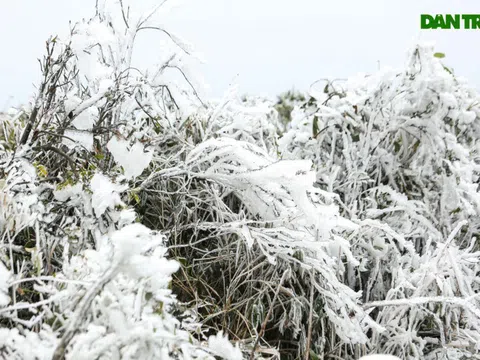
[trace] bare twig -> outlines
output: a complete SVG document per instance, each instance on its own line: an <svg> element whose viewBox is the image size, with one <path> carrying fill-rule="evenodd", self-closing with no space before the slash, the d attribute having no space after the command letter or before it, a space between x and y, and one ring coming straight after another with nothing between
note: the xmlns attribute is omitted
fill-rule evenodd
<svg viewBox="0 0 480 360"><path fill-rule="evenodd" d="M308 325L307 340L306 345L305 360L309 360L310 351L312 335L313 314L313 309L314 291L315 289L313 285L314 280L312 274L310 274L312 285L310 288L309 315Z"/></svg>

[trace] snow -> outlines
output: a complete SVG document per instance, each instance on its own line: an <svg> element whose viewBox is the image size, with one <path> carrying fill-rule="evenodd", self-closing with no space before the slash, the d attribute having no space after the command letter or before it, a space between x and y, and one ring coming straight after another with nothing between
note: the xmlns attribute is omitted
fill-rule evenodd
<svg viewBox="0 0 480 360"><path fill-rule="evenodd" d="M125 191L128 187L125 185L118 185L113 183L105 176L97 172L92 178L90 184L92 192L92 206L94 210L96 216L99 217L104 214L107 209L114 209L118 205L123 206L124 204L121 200L119 193Z"/></svg>
<svg viewBox="0 0 480 360"><path fill-rule="evenodd" d="M215 335L210 336L208 340L208 345L211 350L218 356L226 360L242 360L243 358L242 354L238 346L238 345L234 347L230 342L227 337L223 335L222 330Z"/></svg>
<svg viewBox="0 0 480 360"><path fill-rule="evenodd" d="M23 360L51 360L56 344L56 339L51 336L47 331L41 329L39 333L31 332L22 333L19 329L15 329L0 328L0 346L8 355L8 359Z"/></svg>
<svg viewBox="0 0 480 360"><path fill-rule="evenodd" d="M6 306L10 303L10 298L8 294L8 290L9 286L8 284L11 277L10 273L3 263L0 260L0 307Z"/></svg>
<svg viewBox="0 0 480 360"><path fill-rule="evenodd" d="M94 142L93 135L91 132L81 131L69 130L65 130L65 138L63 138L63 144L67 145L69 148L73 148L79 145L83 149L88 151L92 151Z"/></svg>
<svg viewBox="0 0 480 360"><path fill-rule="evenodd" d="M95 107L91 107L79 113L76 111L82 103L82 99L77 96L72 94L66 99L65 104L65 112L68 114L72 112L75 116L72 122L72 124L76 129L81 130L91 130L93 126L95 118L98 117L98 112Z"/></svg>
<svg viewBox="0 0 480 360"><path fill-rule="evenodd" d="M68 185L61 189L60 190L56 190L53 192L55 199L61 202L64 202L68 200L74 198L79 197L83 194L82 183L78 183L74 185Z"/></svg>
<svg viewBox="0 0 480 360"><path fill-rule="evenodd" d="M124 170L124 174L127 179L131 179L140 176L150 163L154 153L150 150L146 150L144 146L140 142L136 142L130 147L128 141L113 136L107 145L107 149L111 152L115 160Z"/></svg>
<svg viewBox="0 0 480 360"><path fill-rule="evenodd" d="M110 46L115 47L117 39L108 25L98 19L94 19L88 23L84 23L78 24L70 45L78 58L78 68L85 76L91 80L105 79L111 75L112 70L110 69L96 59L99 54L99 48L94 46L97 44L103 47L107 47Z"/></svg>

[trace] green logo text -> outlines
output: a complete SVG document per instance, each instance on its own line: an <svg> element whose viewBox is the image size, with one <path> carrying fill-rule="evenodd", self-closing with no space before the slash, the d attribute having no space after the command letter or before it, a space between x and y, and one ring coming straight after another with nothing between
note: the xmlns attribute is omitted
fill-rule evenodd
<svg viewBox="0 0 480 360"><path fill-rule="evenodd" d="M421 29L480 29L480 14L439 14L435 15L421 14Z"/></svg>

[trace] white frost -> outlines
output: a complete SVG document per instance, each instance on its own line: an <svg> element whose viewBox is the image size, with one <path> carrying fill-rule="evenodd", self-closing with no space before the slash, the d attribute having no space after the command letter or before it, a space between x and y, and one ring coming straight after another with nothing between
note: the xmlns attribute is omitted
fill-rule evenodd
<svg viewBox="0 0 480 360"><path fill-rule="evenodd" d="M82 183L78 183L74 185L68 185L63 188L63 189L59 190L55 190L53 193L55 199L59 201L64 202L70 199L78 197L82 194Z"/></svg>
<svg viewBox="0 0 480 360"><path fill-rule="evenodd" d="M63 144L67 145L69 148L73 148L77 146L80 146L84 148L88 151L93 151L93 134L89 132L84 131L66 130L65 133L66 138L63 138Z"/></svg>
<svg viewBox="0 0 480 360"><path fill-rule="evenodd" d="M233 346L228 339L228 337L224 337L221 330L217 335L210 336L208 342L209 347L216 355L228 360L242 360L243 358L241 350L238 347L238 343L236 347Z"/></svg>
<svg viewBox="0 0 480 360"><path fill-rule="evenodd" d="M119 193L126 190L127 186L118 185L111 182L108 178L101 174L97 173L93 177L91 181L91 189L93 193L92 198L92 206L94 210L96 216L99 217L108 209L106 208L112 209L118 205L125 205L121 200Z"/></svg>
<svg viewBox="0 0 480 360"><path fill-rule="evenodd" d="M4 306L8 305L10 301L10 297L8 295L8 282L11 276L10 272L8 270L2 262L0 262L0 306Z"/></svg>
<svg viewBox="0 0 480 360"><path fill-rule="evenodd" d="M148 166L152 160L153 152L145 150L144 146L140 143L136 142L129 149L129 144L127 140L119 139L115 136L107 143L107 148L111 153L118 164L123 167L125 176L128 180L139 176Z"/></svg>

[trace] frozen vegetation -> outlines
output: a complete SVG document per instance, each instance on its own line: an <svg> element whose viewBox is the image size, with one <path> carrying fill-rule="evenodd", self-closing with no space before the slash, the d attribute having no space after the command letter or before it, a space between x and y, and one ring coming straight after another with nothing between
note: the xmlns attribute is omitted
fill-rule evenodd
<svg viewBox="0 0 480 360"><path fill-rule="evenodd" d="M436 57L432 46L414 46L403 69L387 69L342 81L328 81L301 94L288 94L279 102L253 97L243 98L231 88L222 100L205 100L186 65L193 49L159 24L167 5L160 3L150 11L134 11L139 4L99 0L92 19L74 25L70 37L49 39L41 65L42 79L31 105L0 115L0 358L16 360L167 359L357 359L369 354L379 354L364 359L480 359L480 250L477 240L480 230L480 197L478 191L480 168L480 96ZM145 31L157 32L167 40L156 68L136 69L131 62L136 34Z"/></svg>

